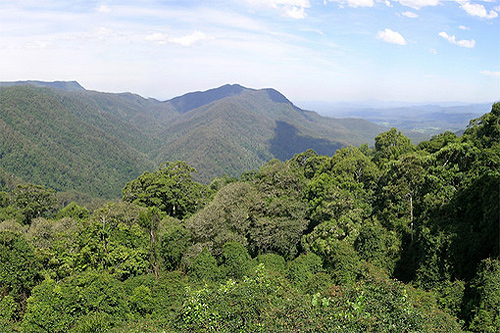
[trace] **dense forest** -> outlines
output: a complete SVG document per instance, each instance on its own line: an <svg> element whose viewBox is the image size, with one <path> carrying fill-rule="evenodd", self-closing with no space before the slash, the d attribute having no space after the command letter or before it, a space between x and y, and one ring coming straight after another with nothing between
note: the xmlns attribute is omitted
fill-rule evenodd
<svg viewBox="0 0 500 333"><path fill-rule="evenodd" d="M207 184L194 181L196 170L186 162L165 162L155 172L146 172L124 186L122 199L90 207L73 203L62 205L57 192L42 186L16 182L6 173L1 176L0 209L0 331L45 332L359 332L371 331L404 332L500 332L500 102L489 113L472 121L462 136L447 132L415 145L395 128L377 135L374 146L343 147L332 156L321 155L310 149L283 162L273 158L257 170L244 173L240 178L220 177Z"/></svg>
<svg viewBox="0 0 500 333"><path fill-rule="evenodd" d="M257 168L274 157L284 161L310 148L321 154L332 155L338 147L373 142L374 136L387 129L361 119L335 119L322 117L314 112L300 109L274 89L255 90L236 85L228 85L202 92L190 93L164 102L128 93L116 94L85 90L75 82L50 83L48 87L28 85L3 86L0 81L0 170L11 173L26 182L47 186L61 192L76 192L107 199L118 198L125 182L137 177L145 170L152 171L163 162L181 160L196 168L195 180L206 183L225 174L237 177L243 172Z"/></svg>

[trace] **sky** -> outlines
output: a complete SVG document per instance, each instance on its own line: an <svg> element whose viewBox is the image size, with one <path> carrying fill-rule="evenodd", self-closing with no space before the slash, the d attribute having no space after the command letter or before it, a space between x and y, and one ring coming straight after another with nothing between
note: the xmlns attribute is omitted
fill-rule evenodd
<svg viewBox="0 0 500 333"><path fill-rule="evenodd" d="M87 89L109 92L133 92L142 96L165 100L193 91L201 91L231 83L237 83L250 88L276 88L293 102L308 101L399 101L415 103L430 102L492 102L500 100L500 0L200 0L87 1L79 0L0 0L0 81L35 80L76 80Z"/></svg>

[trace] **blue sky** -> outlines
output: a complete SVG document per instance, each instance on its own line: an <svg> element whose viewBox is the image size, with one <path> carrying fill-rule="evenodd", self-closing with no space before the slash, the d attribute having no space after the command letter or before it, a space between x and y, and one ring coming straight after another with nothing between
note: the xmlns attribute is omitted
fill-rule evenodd
<svg viewBox="0 0 500 333"><path fill-rule="evenodd" d="M370 100L416 102L492 102L500 99L500 0L228 0L192 1L154 0L134 1L0 0L0 80L77 80L87 89L111 92L132 92L164 100L192 91L206 90L228 83L237 83L254 88L272 87L282 92L292 101L366 101Z"/></svg>

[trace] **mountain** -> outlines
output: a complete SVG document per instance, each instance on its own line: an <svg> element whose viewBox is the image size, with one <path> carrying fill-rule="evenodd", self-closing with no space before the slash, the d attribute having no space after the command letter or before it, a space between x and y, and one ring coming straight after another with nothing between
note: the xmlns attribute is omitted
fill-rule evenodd
<svg viewBox="0 0 500 333"><path fill-rule="evenodd" d="M0 88L0 168L17 176L26 181L49 186L59 190L73 190L98 196L114 197L119 194L119 184L123 184L144 170L154 166L146 155L134 148L132 142L138 135L133 135L134 127L106 114L97 108L92 108L87 104L78 103L78 100L65 98L65 95L55 90L26 86L18 87ZM89 120L82 117L83 113L92 114L99 118L101 126L94 126ZM120 136L129 131L133 134ZM110 132L107 127L116 131Z"/></svg>
<svg viewBox="0 0 500 333"><path fill-rule="evenodd" d="M224 174L237 175L243 170L253 169L272 158L289 159L295 154L311 148L321 154L332 155L336 149L346 145L358 145L364 143L372 143L374 137L384 128L359 119L338 120L321 117L313 112L299 109L284 96L274 89L253 90L236 85L227 85L219 88L183 96L165 103L174 107L182 114L172 122L163 133L165 145L158 156L158 160L181 159L201 170L209 169L211 174L200 173L199 178L208 182L213 174L220 175ZM178 108L180 100L193 96L196 100L188 107ZM185 107L189 103L181 103Z"/></svg>
<svg viewBox="0 0 500 333"><path fill-rule="evenodd" d="M76 82L42 83L35 81L21 81L16 84L11 83L0 85L0 171L13 174L25 181L41 184L63 191L71 190L108 198L120 196L123 185L147 170L151 171L166 160L183 160L201 171L196 178L207 183L214 177L223 175L238 176L242 172L257 168L269 159L276 158L283 160L311 148L322 154L332 155L341 146L373 143L373 138L385 128L360 119L335 119L323 117L314 112L300 109L275 89L251 89L236 85L228 85L202 92L194 92L166 101L145 98L131 93L114 94L85 90Z"/></svg>
<svg viewBox="0 0 500 333"><path fill-rule="evenodd" d="M69 91L80 91L85 90L78 82L74 81L57 81L51 82L39 81L29 80L27 81L0 82L0 87L9 87L23 85L27 85L39 87L45 87L59 89Z"/></svg>
<svg viewBox="0 0 500 333"><path fill-rule="evenodd" d="M396 127L402 131L415 142L429 139L434 135L448 131L454 132L463 131L466 127L471 119L475 119L488 112L491 108L491 103L466 104L452 103L412 105L406 105L402 103L397 106L384 105L378 106L359 105L347 103L336 103L304 102L303 104L314 109L322 115L330 117L352 117L361 118L388 127Z"/></svg>
<svg viewBox="0 0 500 333"><path fill-rule="evenodd" d="M227 97L234 96L241 94L242 92L250 90L237 84L232 85L228 84L221 87L202 92L199 91L190 93L171 99L169 102L173 107L181 113L184 113L194 109L210 103Z"/></svg>

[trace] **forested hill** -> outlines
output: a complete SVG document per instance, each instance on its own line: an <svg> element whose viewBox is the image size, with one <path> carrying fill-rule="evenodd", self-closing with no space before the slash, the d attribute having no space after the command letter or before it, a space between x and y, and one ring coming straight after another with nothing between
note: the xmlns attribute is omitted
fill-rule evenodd
<svg viewBox="0 0 500 333"><path fill-rule="evenodd" d="M163 102L153 99L146 99L132 93L112 94L86 90L76 82L52 82L24 81L0 84L0 170L11 173L25 181L45 185L60 191L76 191L102 197L118 197L125 181L170 160L184 160L199 170L196 179L208 182L214 177L223 175L238 176L243 172L256 168L272 158L286 159L309 148L330 156L341 146L370 143L384 128L359 119L333 119L321 117L316 113L299 109L274 89L253 90L237 85L228 85L202 92L191 93Z"/></svg>
<svg viewBox="0 0 500 333"><path fill-rule="evenodd" d="M69 91L78 91L85 90L78 82L74 81L57 81L51 82L31 80L25 81L15 81L9 82L5 81L0 83L0 87L5 87L20 86L27 85L27 86L44 87L58 89Z"/></svg>
<svg viewBox="0 0 500 333"><path fill-rule="evenodd" d="M216 179L209 185L193 180L194 169L184 161L166 162L155 170L130 179L123 188L122 200L110 201L91 211L74 203L62 206L54 190L31 184L20 184L8 191L0 191L0 331L11 332L374 332L500 332L500 102L490 112L472 121L461 137L449 131L416 145L394 127L375 136L375 147L342 147L331 157L308 150L284 161L273 159L238 179L225 177Z"/></svg>

